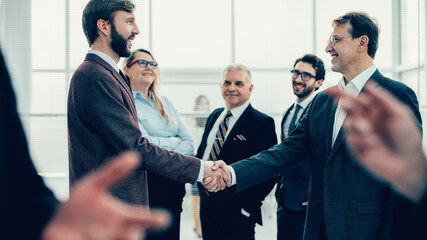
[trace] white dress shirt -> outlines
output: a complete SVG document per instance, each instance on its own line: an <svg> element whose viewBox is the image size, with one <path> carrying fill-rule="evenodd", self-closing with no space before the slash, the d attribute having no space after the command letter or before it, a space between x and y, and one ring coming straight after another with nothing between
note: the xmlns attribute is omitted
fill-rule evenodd
<svg viewBox="0 0 427 240"><path fill-rule="evenodd" d="M375 65L372 65L358 75L346 85L344 76L337 85L339 89L343 90L345 92L354 96L358 96L358 95L366 83L376 70L377 69ZM339 101L337 109L335 113L335 116L333 130L332 140L331 149L334 144L338 134L346 117L346 113L341 109L341 101Z"/></svg>
<svg viewBox="0 0 427 240"><path fill-rule="evenodd" d="M217 119L212 128L208 136L206 144L206 148L203 155L202 160L207 161L208 158L215 140L217 132L219 128L220 123L222 122L225 117L227 112L230 111L232 115L229 119L228 124L228 126L226 134L224 141L225 142L230 132L237 121L249 105L249 100L242 105L231 110L224 108L224 110L221 114Z"/></svg>
<svg viewBox="0 0 427 240"><path fill-rule="evenodd" d="M297 123L302 115L302 114L309 104L317 94L318 93L314 93L299 103L296 100L293 107L290 111L287 117L284 122L282 127L285 139L286 138L288 137L289 126L294 114L296 107L297 104L300 105L301 109L299 110L296 122Z"/></svg>
<svg viewBox="0 0 427 240"><path fill-rule="evenodd" d="M88 53L97 55L98 56L102 59L109 64L119 73L119 68L117 64L111 57L104 53L96 50L89 50Z"/></svg>
<svg viewBox="0 0 427 240"><path fill-rule="evenodd" d="M221 114L217 119L212 128L208 136L205 150L201 162L202 160L201 168L199 172L198 180L199 182L203 182L204 175L204 171L203 166L204 166L203 161L207 161L207 157L208 158L216 136L217 130L218 132L219 125L224 118L228 110L225 106L224 110ZM224 141L225 142L229 133L232 129L235 124L242 114L246 109L249 105L250 101L248 101L243 104L242 105L231 110L229 111L233 114L232 115L229 119L228 127L226 135ZM231 172L231 176L235 176L235 173L233 168L229 166L228 167ZM232 179L234 181L235 181L233 177Z"/></svg>

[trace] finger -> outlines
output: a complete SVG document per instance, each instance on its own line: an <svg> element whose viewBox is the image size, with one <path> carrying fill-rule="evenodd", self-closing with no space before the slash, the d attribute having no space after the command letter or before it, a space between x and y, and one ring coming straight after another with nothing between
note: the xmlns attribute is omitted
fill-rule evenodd
<svg viewBox="0 0 427 240"><path fill-rule="evenodd" d="M210 192L217 192L217 186L215 185L208 187L204 187Z"/></svg>
<svg viewBox="0 0 427 240"><path fill-rule="evenodd" d="M218 177L217 175L217 180L218 184L217 185L217 189L218 191L221 190L225 189L226 185L226 184L222 176L223 171L221 169L221 173L219 173Z"/></svg>
<svg viewBox="0 0 427 240"><path fill-rule="evenodd" d="M223 188L220 190L226 189L224 188L228 186L229 188L229 181L231 186L231 183L229 174L226 173L228 172L222 171L221 171L221 183L223 184Z"/></svg>
<svg viewBox="0 0 427 240"><path fill-rule="evenodd" d="M168 226L171 221L171 217L169 213L165 211L161 210L152 210L148 211L146 207L140 207L132 206L128 207L126 211L122 211L122 222L126 222L128 226L123 226L129 228L148 229L162 229Z"/></svg>
<svg viewBox="0 0 427 240"><path fill-rule="evenodd" d="M227 187L231 187L232 183L232 178L231 173L230 176L229 174L225 180L226 180Z"/></svg>
<svg viewBox="0 0 427 240"><path fill-rule="evenodd" d="M214 171L216 171L219 167L219 165L216 160L215 163L214 161L211 167L211 170Z"/></svg>
<svg viewBox="0 0 427 240"><path fill-rule="evenodd" d="M218 166L219 167L223 169L225 172L227 169L227 165L223 160L219 160L215 162Z"/></svg>
<svg viewBox="0 0 427 240"><path fill-rule="evenodd" d="M401 106L404 107L397 99L388 92L386 90L382 89L376 85L371 83L367 83L365 87L365 91L367 95L369 95L376 104L376 105L381 106L381 108L386 110L390 112L394 112L395 110L400 108L397 106Z"/></svg>
<svg viewBox="0 0 427 240"><path fill-rule="evenodd" d="M208 177L206 178L204 178L202 184L205 185L209 184L213 179L214 178Z"/></svg>
<svg viewBox="0 0 427 240"><path fill-rule="evenodd" d="M103 190L111 188L115 184L130 175L133 171L139 164L139 156L135 153L131 152L127 152L120 155L111 161L106 165L100 169L88 176L93 184L97 185L98 189Z"/></svg>
<svg viewBox="0 0 427 240"><path fill-rule="evenodd" d="M344 110L348 116L354 115L354 114L362 112L363 103L361 103L359 99L354 96L350 95L344 91L340 90L336 87L332 88L331 88L326 91L329 95L335 98L340 100L340 108Z"/></svg>
<svg viewBox="0 0 427 240"><path fill-rule="evenodd" d="M216 188L217 183L216 179L211 179L213 180L208 183L209 184L204 185L205 187L205 188L209 189Z"/></svg>

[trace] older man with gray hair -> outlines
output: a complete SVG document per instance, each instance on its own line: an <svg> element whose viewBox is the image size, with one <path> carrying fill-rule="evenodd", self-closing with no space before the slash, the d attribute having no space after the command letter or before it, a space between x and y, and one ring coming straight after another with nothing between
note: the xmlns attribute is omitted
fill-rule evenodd
<svg viewBox="0 0 427 240"><path fill-rule="evenodd" d="M254 109L249 101L253 88L250 70L242 64L234 64L228 66L224 71L220 86L223 98L225 102L225 108L218 108L211 113L207 120L202 140L197 152L197 157L205 161L215 161L221 159L229 164L251 156L269 148L277 143L274 120L270 117ZM259 184L238 193L232 188L214 193L208 193L200 183L199 188L201 200L200 213L203 239L254 239L254 233L255 223L262 224L261 211L262 201L272 189L275 182L271 180Z"/></svg>

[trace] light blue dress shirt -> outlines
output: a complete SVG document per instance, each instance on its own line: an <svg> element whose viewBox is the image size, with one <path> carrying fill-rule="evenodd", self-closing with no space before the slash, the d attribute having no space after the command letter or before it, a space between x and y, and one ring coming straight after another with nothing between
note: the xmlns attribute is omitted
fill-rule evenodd
<svg viewBox="0 0 427 240"><path fill-rule="evenodd" d="M140 129L143 137L147 138L149 142L166 149L170 151L174 151L186 155L193 155L194 146L193 145L193 141L191 136L182 122L176 110L168 99L162 96L162 101L166 112L172 120L169 122L163 117L160 114L153 104L151 93L147 101L141 93L133 91L133 95L137 112ZM179 142L177 138L179 138L183 141Z"/></svg>

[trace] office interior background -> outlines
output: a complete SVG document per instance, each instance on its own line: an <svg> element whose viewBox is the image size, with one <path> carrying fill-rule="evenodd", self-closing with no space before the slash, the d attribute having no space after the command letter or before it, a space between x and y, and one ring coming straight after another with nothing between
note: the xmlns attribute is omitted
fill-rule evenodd
<svg viewBox="0 0 427 240"><path fill-rule="evenodd" d="M197 129L194 119L207 116L213 109L224 106L219 87L222 71L229 63L244 63L252 72L254 88L251 99L252 106L275 118L278 135L280 131L280 122L283 111L294 102L289 73L296 59L307 53L314 53L324 61L327 72L322 90L334 85L340 80L341 75L330 71L330 55L324 52L332 28L331 24L333 19L349 11L365 11L377 20L381 29L378 52L374 62L383 74L409 85L417 94L425 123L427 103L427 17L427 0L275 0L135 0L137 22L140 32L133 44L133 49L144 48L150 49L161 67L160 92L171 100L194 137L196 150L204 129ZM66 107L69 83L73 72L83 60L89 48L81 26L82 11L88 0L0 0L0 43L11 73L21 116L26 132L32 157L40 174L60 199L68 198L68 161ZM195 99L200 95L206 96L209 102L209 111L195 111Z"/></svg>

